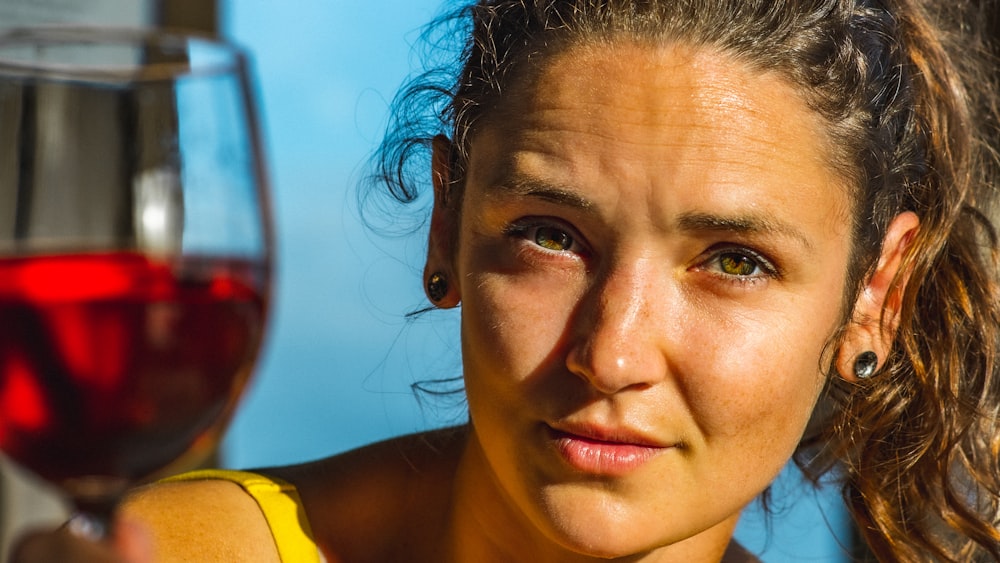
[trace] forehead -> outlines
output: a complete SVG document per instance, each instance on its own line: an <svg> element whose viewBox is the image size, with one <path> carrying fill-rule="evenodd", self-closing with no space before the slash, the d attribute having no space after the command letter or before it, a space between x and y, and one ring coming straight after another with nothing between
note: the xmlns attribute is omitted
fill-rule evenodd
<svg viewBox="0 0 1000 563"><path fill-rule="evenodd" d="M652 45L644 43L619 41L569 47L550 57L540 56L541 62L514 82L497 108L497 119L485 121L494 126L535 126L539 119L569 125L576 120L579 134L609 137L616 132L626 137L636 125L661 124L660 140L666 142L681 129L701 130L719 140L754 137L757 142L745 145L744 149L765 155L785 148L776 143L793 136L810 140L810 148L824 162L826 137L821 117L807 107L795 87L776 73L759 71L729 55L713 49L689 47L683 44ZM659 139L648 130L642 133L653 142Z"/></svg>
<svg viewBox="0 0 1000 563"><path fill-rule="evenodd" d="M778 74L759 71L719 51L683 46L618 42L572 46L558 53L522 76L473 140L469 172L497 176L524 174L557 177L575 186L585 186L587 178L613 179L619 189L635 190L643 186L676 194L690 185L715 202L765 206L769 201L792 205L815 203L817 190L827 192L824 205L836 204L827 216L842 223L848 204L846 184L832 169L822 117L810 110L794 87ZM480 177L487 185L504 181L500 178Z"/></svg>

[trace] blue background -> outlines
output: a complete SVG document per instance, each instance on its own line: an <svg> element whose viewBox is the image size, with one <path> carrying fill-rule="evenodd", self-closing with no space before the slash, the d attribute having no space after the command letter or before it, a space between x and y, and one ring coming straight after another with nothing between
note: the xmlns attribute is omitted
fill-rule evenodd
<svg viewBox="0 0 1000 563"><path fill-rule="evenodd" d="M375 234L361 222L355 203L356 188L364 173L364 162L381 137L391 99L400 83L416 68L420 28L441 11L439 0L298 0L292 4L258 0L222 1L223 33L249 49L253 57L279 237L278 274L269 335L253 385L233 423L223 449L224 463L235 468L285 464L326 456L394 435L461 422L465 416L460 401L421 401L409 390L412 382L460 375L457 318L454 312L436 312L408 322L403 315L426 305L420 286L425 237L423 229L412 236L391 238ZM791 469L775 486L775 513L768 521L755 504L747 510L736 536L766 561L847 561L831 529L843 536L845 516L834 491L817 497ZM422 216L413 210L401 220L407 225Z"/></svg>

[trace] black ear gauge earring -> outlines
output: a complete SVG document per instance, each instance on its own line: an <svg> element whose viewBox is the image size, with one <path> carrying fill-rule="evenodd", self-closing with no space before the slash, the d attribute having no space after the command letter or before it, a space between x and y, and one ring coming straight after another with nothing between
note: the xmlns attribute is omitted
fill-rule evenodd
<svg viewBox="0 0 1000 563"><path fill-rule="evenodd" d="M871 377L875 374L878 364L878 357L873 351L865 351L858 355L855 360L853 368L855 376L859 379L867 379Z"/></svg>
<svg viewBox="0 0 1000 563"><path fill-rule="evenodd" d="M437 303L444 299L448 292L448 283L445 275L439 272L434 272L428 279L426 285L427 293L432 302Z"/></svg>

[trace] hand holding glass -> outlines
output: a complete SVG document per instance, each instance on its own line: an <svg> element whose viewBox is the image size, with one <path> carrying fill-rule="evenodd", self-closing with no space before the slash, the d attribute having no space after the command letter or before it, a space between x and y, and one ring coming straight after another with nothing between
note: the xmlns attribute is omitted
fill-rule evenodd
<svg viewBox="0 0 1000 563"><path fill-rule="evenodd" d="M56 28L12 33L0 39L0 446L10 457L64 489L82 511L105 523L122 492L133 482L183 468L212 451L250 373L262 339L270 281L271 247L270 215L245 61L238 49L207 39L146 32Z"/></svg>

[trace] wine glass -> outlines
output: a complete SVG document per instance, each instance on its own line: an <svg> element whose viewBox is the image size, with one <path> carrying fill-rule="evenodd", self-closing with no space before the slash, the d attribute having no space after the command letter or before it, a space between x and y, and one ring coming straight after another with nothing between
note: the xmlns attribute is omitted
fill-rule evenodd
<svg viewBox="0 0 1000 563"><path fill-rule="evenodd" d="M0 37L0 449L16 461L61 488L103 536L117 500L130 485L190 467L212 452L251 372L262 340L269 297L273 246L270 210L245 56L237 47L209 38L144 30L52 27L14 31Z"/></svg>

